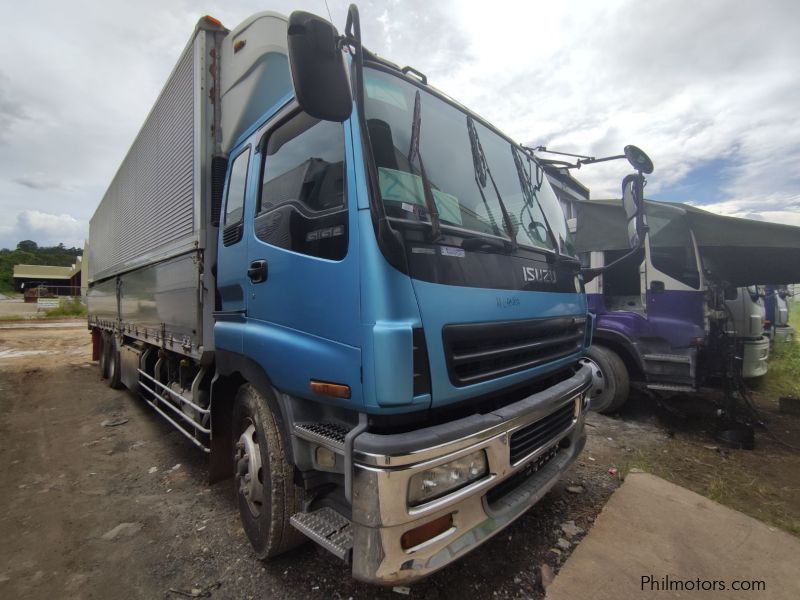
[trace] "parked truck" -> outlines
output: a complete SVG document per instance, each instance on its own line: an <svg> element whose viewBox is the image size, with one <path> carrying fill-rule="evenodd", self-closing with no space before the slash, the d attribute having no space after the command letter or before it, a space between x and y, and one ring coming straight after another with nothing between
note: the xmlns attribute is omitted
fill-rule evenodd
<svg viewBox="0 0 800 600"><path fill-rule="evenodd" d="M728 316L726 323L727 329L726 334L735 338L738 345L741 349L741 373L743 378L749 379L763 376L767 373L770 344L769 337L764 334L765 320L765 307L763 289L759 286L752 285L728 290L725 300L725 305Z"/></svg>
<svg viewBox="0 0 800 600"><path fill-rule="evenodd" d="M587 266L600 267L616 262L615 266L586 284L590 312L594 313L596 325L589 359L603 385L595 390L591 406L602 412L615 413L625 404L632 383L665 395L697 391L702 385L724 388L737 379L765 374L770 342L763 336L764 304L757 285L800 279L800 227L715 215L689 205L649 201L645 202L646 240L641 253L619 262L619 256L627 254L624 229L618 223L619 209L613 202L577 201L576 247Z"/></svg>
<svg viewBox="0 0 800 600"><path fill-rule="evenodd" d="M765 333L776 346L794 342L796 331L789 323L790 301L791 296L788 285L771 285L765 287Z"/></svg>
<svg viewBox="0 0 800 600"><path fill-rule="evenodd" d="M88 307L94 357L109 385L133 390L208 457L213 482L233 475L243 527L258 557L271 558L310 538L349 563L355 578L384 585L411 582L449 564L502 530L540 499L581 452L593 370L582 362L592 334L580 269L562 211L534 156L481 118L430 86L425 75L410 67L400 68L361 47L358 11L351 6L344 36L325 20L303 12L256 14L231 31L212 18L202 18L90 222ZM644 176L639 172L630 187L627 216L637 219Z"/></svg>

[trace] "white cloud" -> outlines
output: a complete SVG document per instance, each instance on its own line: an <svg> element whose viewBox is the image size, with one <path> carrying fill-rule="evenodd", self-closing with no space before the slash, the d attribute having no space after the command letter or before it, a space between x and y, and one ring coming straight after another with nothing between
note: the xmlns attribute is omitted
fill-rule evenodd
<svg viewBox="0 0 800 600"><path fill-rule="evenodd" d="M709 208L732 211L791 221L798 211L800 123L795 114L800 82L796 76L800 42L795 30L800 18L800 3L788 0L759 3L736 0L652 0L645 2L626 0L556 2L365 0L360 3L364 41L369 48L399 64L409 64L426 73L432 84L481 114L518 140L593 155L618 154L628 142L642 146L653 158L657 169L649 179L649 191L669 190L707 160L725 158L729 168L720 203ZM89 219L200 16L211 13L231 27L265 6L262 1L211 2L143 0L135 3L112 0L101 3L79 0L69 3L54 0L48 3L20 3L14 10L15 25L0 38L0 205L6 220L0 223L0 245L16 243L15 224L23 211L72 217L79 224ZM576 173L596 197L618 195L619 181L628 168L624 163L603 163ZM335 24L342 31L348 0L328 0ZM307 0L303 8L327 16L324 0ZM269 8L287 13L297 7L288 0L276 0ZM673 198L703 203L704 198Z"/></svg>
<svg viewBox="0 0 800 600"><path fill-rule="evenodd" d="M62 243L68 247L83 247L84 240L88 232L88 223L79 221L70 215L66 214L52 214L34 210L25 210L18 214L16 222L16 227L13 232L18 241L31 239L41 246L50 246Z"/></svg>

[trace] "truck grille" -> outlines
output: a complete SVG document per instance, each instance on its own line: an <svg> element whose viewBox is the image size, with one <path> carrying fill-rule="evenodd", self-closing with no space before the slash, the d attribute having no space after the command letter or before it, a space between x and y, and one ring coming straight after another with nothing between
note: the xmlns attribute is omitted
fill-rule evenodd
<svg viewBox="0 0 800 600"><path fill-rule="evenodd" d="M510 443L510 462L514 464L536 450L549 442L569 428L575 417L575 402L570 402L544 418L543 418L512 433Z"/></svg>
<svg viewBox="0 0 800 600"><path fill-rule="evenodd" d="M566 357L580 350L584 342L586 317L559 317L555 318L469 324L448 325L443 328L443 342L450 381L457 387L478 383L531 368Z"/></svg>

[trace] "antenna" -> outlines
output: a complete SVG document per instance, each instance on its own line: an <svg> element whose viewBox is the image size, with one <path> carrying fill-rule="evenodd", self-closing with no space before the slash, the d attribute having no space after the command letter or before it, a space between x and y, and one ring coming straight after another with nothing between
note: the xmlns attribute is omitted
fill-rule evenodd
<svg viewBox="0 0 800 600"><path fill-rule="evenodd" d="M333 21L330 9L328 5L328 1L326 0L324 0L325 5L328 13L330 22L332 23Z"/></svg>

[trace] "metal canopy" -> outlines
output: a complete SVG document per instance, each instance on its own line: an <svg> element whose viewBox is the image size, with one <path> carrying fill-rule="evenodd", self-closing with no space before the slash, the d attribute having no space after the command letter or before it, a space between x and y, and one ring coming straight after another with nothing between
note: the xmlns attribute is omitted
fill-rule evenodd
<svg viewBox="0 0 800 600"><path fill-rule="evenodd" d="M768 284L786 284L800 282L800 227L718 215L686 204L651 201L647 200L645 213L671 211L679 218L683 218L694 234L707 274L714 280L736 286ZM576 247L578 252L620 250L628 248L624 213L619 200L577 201Z"/></svg>

